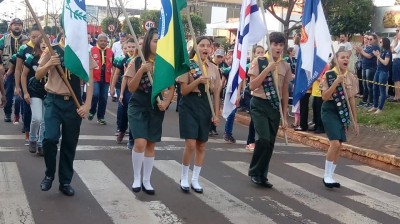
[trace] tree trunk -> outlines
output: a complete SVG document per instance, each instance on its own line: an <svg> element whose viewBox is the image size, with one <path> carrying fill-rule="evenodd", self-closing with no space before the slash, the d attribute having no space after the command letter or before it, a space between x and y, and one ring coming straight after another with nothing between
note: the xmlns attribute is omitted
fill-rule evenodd
<svg viewBox="0 0 400 224"><path fill-rule="evenodd" d="M283 56L286 56L287 54L287 50L289 46L288 45L288 41L290 33L289 26L289 20L287 23L286 21L283 25L284 29L283 31L285 38L285 44L284 49Z"/></svg>

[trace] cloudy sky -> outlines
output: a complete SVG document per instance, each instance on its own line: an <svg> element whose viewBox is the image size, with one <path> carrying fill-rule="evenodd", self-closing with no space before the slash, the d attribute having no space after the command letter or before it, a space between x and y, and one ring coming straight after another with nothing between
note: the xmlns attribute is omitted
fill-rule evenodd
<svg viewBox="0 0 400 224"><path fill-rule="evenodd" d="M26 10L24 0L4 0L0 5L0 19L4 18L8 20L12 17L18 17L22 19L26 18ZM49 3L49 13L55 10L60 9L63 2L63 0L29 0L32 6L38 15L43 15L46 11L46 1L50 2ZM125 6L132 8L143 9L145 4L145 0L121 0L128 5ZM147 9L160 9L161 1L157 0L147 0ZM107 0L86 0L86 5L96 5L107 6ZM110 0L111 5L118 0Z"/></svg>

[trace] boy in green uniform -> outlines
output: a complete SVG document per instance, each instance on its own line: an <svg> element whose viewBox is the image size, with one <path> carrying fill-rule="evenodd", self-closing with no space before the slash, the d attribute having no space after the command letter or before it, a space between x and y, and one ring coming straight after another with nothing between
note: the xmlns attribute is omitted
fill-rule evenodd
<svg viewBox="0 0 400 224"><path fill-rule="evenodd" d="M55 66L61 65L64 71L64 52L63 41L57 41L61 44L52 46L57 55L52 56L48 53L43 53L40 59L38 68L35 77L40 80L48 73L48 80L45 86L47 92L47 96L44 102L45 106L45 134L43 142L43 147L46 166L45 176L41 184L41 191L48 191L51 187L54 179L56 168L57 145L61 135L62 139L60 149L59 174L59 190L64 194L68 196L73 196L75 192L70 185L73 173L73 162L79 137L81 121L87 114L90 109L93 91L93 87L92 70L98 66L93 58L89 56L90 64L90 68L89 83L87 87L86 103L76 110L71 94L56 70ZM76 96L78 97L78 101L82 104L81 93L81 80L76 76L67 72L65 74Z"/></svg>
<svg viewBox="0 0 400 224"><path fill-rule="evenodd" d="M288 93L288 85L292 78L290 66L287 62L283 60L281 56L284 50L285 40L283 33L277 32L272 32L269 37L270 41L270 50L272 54L272 59L268 57L259 57L254 59L248 73L250 77L250 87L253 96L251 100L251 116L254 123L256 134L256 138L255 147L249 170L249 175L253 183L269 188L273 185L268 182L267 176L270 159L271 159L278 130L280 120L279 103L282 107L284 125L287 124ZM275 86L278 88L280 96L278 96Z"/></svg>

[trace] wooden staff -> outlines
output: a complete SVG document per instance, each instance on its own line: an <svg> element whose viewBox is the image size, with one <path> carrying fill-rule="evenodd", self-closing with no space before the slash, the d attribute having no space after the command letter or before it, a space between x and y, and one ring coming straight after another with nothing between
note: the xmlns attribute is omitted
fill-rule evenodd
<svg viewBox="0 0 400 224"><path fill-rule="evenodd" d="M345 86L343 84L343 90L345 97L346 102L348 107L351 118L352 122L353 120L354 130L355 128L355 122L357 121L355 121L353 112L351 106L349 102L347 91ZM338 69L339 75L342 75L340 69L337 58L333 45L334 44L331 44L332 54L333 52L334 60L336 61Z"/></svg>
<svg viewBox="0 0 400 224"><path fill-rule="evenodd" d="M193 47L195 50L197 56L200 69L201 70L202 74L206 74L203 68L203 64L198 48L194 31L191 20L190 16L190 12L188 7L186 7L187 12L187 16L188 22L189 27L193 42ZM209 89L206 84L206 92L212 115L215 120L217 118L216 115L212 102L210 94Z"/></svg>
<svg viewBox="0 0 400 224"><path fill-rule="evenodd" d="M53 50L49 40L46 36L46 35L29 1L30 0L25 0L26 4L28 7L37 26L49 50L50 55L55 55L55 51ZM73 99L75 105L78 110L81 106L64 72L61 66L62 65L58 65L54 67L56 68L56 70L62 79L64 83L67 87Z"/></svg>
<svg viewBox="0 0 400 224"><path fill-rule="evenodd" d="M142 50L139 45L139 42L135 33L132 25L128 17L128 15L124 5L123 6L122 0L119 0L120 5L123 11L125 18L127 24L133 37L135 43L138 50L138 52L143 64L146 62L145 58L143 54ZM153 79L152 75L150 71L148 71L148 77L151 84L153 84ZM157 98L157 102L160 103L161 103L161 100L158 96Z"/></svg>
<svg viewBox="0 0 400 224"><path fill-rule="evenodd" d="M277 85L277 82L279 82L279 77L275 77L275 76L276 75L272 74L273 79L274 87L276 90L278 96L279 102L279 109L282 121L282 125L285 126L285 120L283 115L282 104L281 105L282 100L280 96L279 83ZM269 35L267 29L266 40L267 45L268 49L268 52L271 60L274 61L271 50L270 45ZM265 11L262 0L259 1L259 2L263 18L263 21L266 27L267 27L266 21L265 18ZM283 130L284 134L285 142L287 146L288 144L288 140L286 130ZM277 71L277 68L276 69Z"/></svg>

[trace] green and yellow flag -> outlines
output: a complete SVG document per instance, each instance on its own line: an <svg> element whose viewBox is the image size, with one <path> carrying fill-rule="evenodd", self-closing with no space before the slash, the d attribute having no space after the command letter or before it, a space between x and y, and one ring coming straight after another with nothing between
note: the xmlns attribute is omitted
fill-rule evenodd
<svg viewBox="0 0 400 224"><path fill-rule="evenodd" d="M159 27L159 38L157 46L153 84L152 91L152 104L153 104L157 95L165 89L174 84L176 78L181 75L189 71L189 57L187 52L181 15L180 14L181 9L185 8L187 4L185 0L162 0L162 6Z"/></svg>

